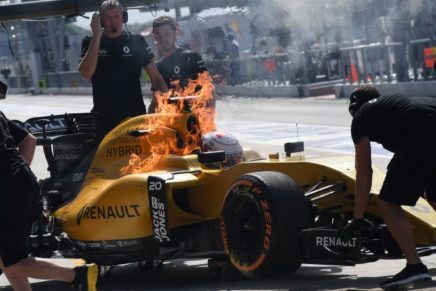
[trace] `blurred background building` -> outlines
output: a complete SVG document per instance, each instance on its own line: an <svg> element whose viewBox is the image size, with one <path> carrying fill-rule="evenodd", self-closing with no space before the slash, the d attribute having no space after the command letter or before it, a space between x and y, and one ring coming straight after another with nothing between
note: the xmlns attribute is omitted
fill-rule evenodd
<svg viewBox="0 0 436 291"><path fill-rule="evenodd" d="M212 1L190 0L161 0L138 9L143 16L141 22L128 20L129 30L143 34L153 48L154 41L150 33L151 20L157 15L169 13L178 20L180 26L178 41L180 46L187 47L202 54L217 81L222 84L272 85L309 84L326 82L337 83L385 82L389 83L428 80L433 80L434 66L436 55L436 0L362 0L358 1L340 0L218 0ZM55 87L89 87L90 83L81 79L76 70L79 61L81 41L84 36L89 34L89 30L75 21L82 16L60 16L35 19L24 19L0 22L0 74L12 87L21 88L37 93L40 88ZM0 15L2 6L19 2L12 0L0 0ZM237 57L231 50L238 49Z"/></svg>

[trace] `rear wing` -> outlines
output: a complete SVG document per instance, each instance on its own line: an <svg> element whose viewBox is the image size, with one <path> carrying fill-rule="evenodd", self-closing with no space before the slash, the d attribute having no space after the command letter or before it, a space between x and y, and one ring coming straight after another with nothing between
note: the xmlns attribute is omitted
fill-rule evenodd
<svg viewBox="0 0 436 291"><path fill-rule="evenodd" d="M62 135L65 135L81 133L96 133L97 113L66 113L61 115L53 115L30 118L24 122L24 127L32 134L38 138L54 137Z"/></svg>

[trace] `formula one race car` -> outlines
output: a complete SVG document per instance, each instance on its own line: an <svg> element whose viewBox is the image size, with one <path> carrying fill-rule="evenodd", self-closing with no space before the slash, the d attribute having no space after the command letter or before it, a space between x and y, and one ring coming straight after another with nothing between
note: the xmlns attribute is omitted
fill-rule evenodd
<svg viewBox="0 0 436 291"><path fill-rule="evenodd" d="M204 152L196 148L186 153L186 149L199 134L198 126L201 121L194 113L151 114L125 120L100 140L95 135L96 117L90 113L76 113L32 118L25 122L26 128L37 137L46 155L50 177L41 181L44 210L43 220L35 224L30 241L32 252L37 255L50 256L55 249L65 257L77 257L105 266L137 262L141 271L161 270L163 261L178 258L210 258L210 276L219 277L225 262L237 273L254 278L274 274L294 272L304 263L350 265L374 261L384 256L401 255L397 246L386 230L375 201L385 174L374 169L372 194L366 216L369 225L361 234L346 240L339 238L336 231L352 217L355 175L353 158L348 156L306 159L302 153L304 146L302 142L284 144L284 153L264 158L253 149L243 149L241 160L232 165L226 164L226 152L219 150ZM414 239L419 246L430 246L436 243L436 214L426 200L420 199L415 207L404 207L414 226ZM432 252L432 248L421 248L421 252ZM165 147L169 148L168 153L161 150Z"/></svg>

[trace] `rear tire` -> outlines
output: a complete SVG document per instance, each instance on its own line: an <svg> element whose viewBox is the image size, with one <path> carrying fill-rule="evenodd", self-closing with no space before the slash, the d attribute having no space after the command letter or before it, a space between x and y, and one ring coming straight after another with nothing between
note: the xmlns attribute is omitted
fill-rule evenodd
<svg viewBox="0 0 436 291"><path fill-rule="evenodd" d="M220 220L222 238L225 250L235 268L245 276L255 278L273 274L288 274L293 272L301 266L300 249L300 233L303 229L308 228L312 225L312 217L310 203L304 195L301 189L289 176L278 172L264 171L251 173L240 177L232 186L226 196Z"/></svg>

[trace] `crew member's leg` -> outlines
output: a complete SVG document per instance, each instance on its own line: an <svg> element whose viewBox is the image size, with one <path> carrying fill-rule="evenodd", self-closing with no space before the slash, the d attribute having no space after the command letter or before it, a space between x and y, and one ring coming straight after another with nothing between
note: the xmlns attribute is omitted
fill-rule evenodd
<svg viewBox="0 0 436 291"><path fill-rule="evenodd" d="M75 273L73 269L61 266L42 259L32 258L26 258L11 266L3 268L3 269L8 277L27 277L39 279L46 279L57 280L66 282L71 283L75 277Z"/></svg>
<svg viewBox="0 0 436 291"><path fill-rule="evenodd" d="M5 268L1 259L0 260L0 268L4 273L10 284L14 289L15 290L25 291L29 291L31 290L31 286L29 282L27 277L19 276L17 276L11 273L7 272L6 268Z"/></svg>
<svg viewBox="0 0 436 291"><path fill-rule="evenodd" d="M412 228L409 220L404 213L401 206L379 199L378 204L388 229L392 236L398 244L404 254L408 264L415 264L421 262L420 258L416 250L416 246L413 240L412 232Z"/></svg>
<svg viewBox="0 0 436 291"><path fill-rule="evenodd" d="M385 281L380 284L382 288L394 288L420 281L432 279L426 266L422 263L417 251L413 238L412 225L400 205L415 205L417 200L424 192L424 188L426 177L429 172L425 168L426 163L422 161L411 160L409 155L407 155L401 154L395 154L388 166L386 177L379 195L378 204L389 231L399 246L406 258L407 262L406 267L392 278Z"/></svg>
<svg viewBox="0 0 436 291"><path fill-rule="evenodd" d="M27 195L27 185L21 181L16 181L9 177L10 183L5 183L5 180L0 181L2 192L0 203L0 233L2 234L0 238L0 258L1 256L0 266L11 285L16 290L32 290L28 281L28 276L15 272L11 272L10 268L28 257L27 246L27 240L29 233L29 223L28 214L30 211L29 195Z"/></svg>

